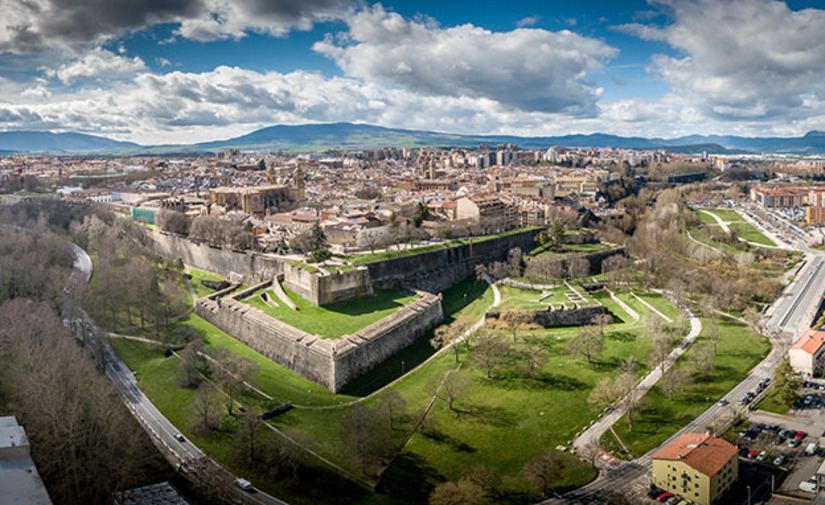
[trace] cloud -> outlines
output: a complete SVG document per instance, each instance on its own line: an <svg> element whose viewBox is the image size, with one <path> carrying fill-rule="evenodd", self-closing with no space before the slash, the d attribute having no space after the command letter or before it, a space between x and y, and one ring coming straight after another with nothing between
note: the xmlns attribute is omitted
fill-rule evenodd
<svg viewBox="0 0 825 505"><path fill-rule="evenodd" d="M171 61L166 58L160 57L156 57L155 60L156 64L160 66L161 67L171 66L172 65Z"/></svg>
<svg viewBox="0 0 825 505"><path fill-rule="evenodd" d="M444 29L429 19L411 21L378 5L361 11L346 19L350 30L336 40L330 37L314 45L314 50L331 58L347 75L432 96L482 98L492 100L506 106L528 111L557 112L577 116L595 115L601 91L589 79L590 74L603 68L605 62L616 56L618 51L601 41L578 35L567 30L555 32L539 29L520 28L509 32L494 32L468 24Z"/></svg>
<svg viewBox="0 0 825 505"><path fill-rule="evenodd" d="M129 58L98 47L87 52L80 57L55 69L48 70L45 74L57 78L65 85L77 80L103 78L110 79L129 75L147 70L143 60L138 57Z"/></svg>
<svg viewBox="0 0 825 505"><path fill-rule="evenodd" d="M90 44L97 44L130 32L138 31L157 24L170 23L178 25L177 36L199 40L242 37L249 31L281 35L294 28L308 29L316 19L326 19L348 8L350 0L153 0L3 0L0 21L0 52L26 53L48 47L62 47L75 48Z"/></svg>
<svg viewBox="0 0 825 505"><path fill-rule="evenodd" d="M620 29L644 39L664 42L677 51L677 55L654 55L650 69L672 88L670 92L706 116L724 120L793 120L821 114L825 85L825 11L816 9L792 10L783 2L768 0L669 0L654 4L672 20L666 25L638 24L623 25Z"/></svg>
<svg viewBox="0 0 825 505"><path fill-rule="evenodd" d="M538 21L538 16L529 16L523 18L516 22L516 26L520 28L535 26Z"/></svg>

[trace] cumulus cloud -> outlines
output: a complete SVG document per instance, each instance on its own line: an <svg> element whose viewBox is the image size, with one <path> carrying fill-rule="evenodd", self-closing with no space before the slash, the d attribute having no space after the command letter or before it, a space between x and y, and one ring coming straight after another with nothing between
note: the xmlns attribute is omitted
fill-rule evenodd
<svg viewBox="0 0 825 505"><path fill-rule="evenodd" d="M589 75L603 68L604 63L617 55L617 50L598 40L582 36L566 30L555 32L539 29L520 28L509 32L494 32L468 24L449 28L440 27L432 20L413 21L386 10L379 4L372 8L360 11L347 19L349 31L337 39L329 37L313 46L316 51L333 59L348 75L432 96L483 98L523 110L564 113L570 115L584 116L596 114L601 90L590 81Z"/></svg>
<svg viewBox="0 0 825 505"><path fill-rule="evenodd" d="M244 36L247 31L265 32L274 35L282 35L293 28L308 29L316 19L324 19L346 8L351 0L163 0L3 0L0 21L0 52L28 52L46 47L76 47L88 44L96 44L128 32L138 31L155 24L171 23L180 25L177 34L182 37L204 40Z"/></svg>
<svg viewBox="0 0 825 505"><path fill-rule="evenodd" d="M84 79L107 78L116 78L147 70L143 60L138 57L129 58L98 47L87 52L78 58L55 69L51 69L46 72L49 76L55 77L65 84Z"/></svg>
<svg viewBox="0 0 825 505"><path fill-rule="evenodd" d="M663 41L679 52L677 56L655 55L651 67L671 88L671 92L706 116L726 120L746 120L797 119L821 114L825 83L825 11L816 9L792 10L783 2L772 0L667 0L655 4L672 20L664 26L638 23L622 26L622 30L648 40Z"/></svg>

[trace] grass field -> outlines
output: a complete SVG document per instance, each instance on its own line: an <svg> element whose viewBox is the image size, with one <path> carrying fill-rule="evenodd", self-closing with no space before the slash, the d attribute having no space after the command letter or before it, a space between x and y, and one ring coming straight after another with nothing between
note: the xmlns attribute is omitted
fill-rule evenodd
<svg viewBox="0 0 825 505"><path fill-rule="evenodd" d="M695 370L695 358L699 345L709 344L701 335L674 368L685 368L693 373L694 381L670 401L657 384L644 398L641 411L634 420L633 430L630 431L625 417L621 418L613 427L634 456L639 456L655 447L691 421L728 392L746 376L750 369L758 363L769 352L769 345L765 340L746 327L737 325L724 321L719 321L721 332L718 342L718 349L715 361L715 369L705 376Z"/></svg>
<svg viewBox="0 0 825 505"><path fill-rule="evenodd" d="M532 250L529 254L530 257L540 257L545 256L556 257L560 257L569 255L586 254L603 251L608 249L612 246L599 242L594 243L572 244L563 244L560 251L551 249L551 244L547 243Z"/></svg>
<svg viewBox="0 0 825 505"><path fill-rule="evenodd" d="M504 285L499 286L502 296L501 309L522 309L526 310L537 309L545 309L551 304L555 306L564 303L569 306L573 304L566 294L571 291L567 286L563 286L547 291L521 289ZM595 301L587 292L580 288L575 290L584 297L584 304L595 303ZM552 292L552 295L539 302L543 294L548 294Z"/></svg>
<svg viewBox="0 0 825 505"><path fill-rule="evenodd" d="M717 221L711 216L706 213L709 212L717 216L727 223L731 229L735 229L741 238L747 241L768 246L775 246L776 244L771 240L746 221L735 211L727 209L714 209L703 212L696 209L695 213L702 223L710 226L719 227ZM691 230L692 235L694 230Z"/></svg>
<svg viewBox="0 0 825 505"><path fill-rule="evenodd" d="M215 291L202 285L200 281L203 279L210 280L219 281L224 279L224 277L213 273L189 267L188 273L192 276L190 281L195 292L198 298L203 298L215 292Z"/></svg>
<svg viewBox="0 0 825 505"><path fill-rule="evenodd" d="M324 338L337 338L346 334L352 334L388 316L416 298L415 294L399 290L384 290L376 288L373 295L317 307L284 287L285 292L299 309L293 310L283 304L277 306L264 302L260 295L265 291L270 298L278 300L271 289L257 291L241 301L259 309L276 319L312 334L316 334Z"/></svg>

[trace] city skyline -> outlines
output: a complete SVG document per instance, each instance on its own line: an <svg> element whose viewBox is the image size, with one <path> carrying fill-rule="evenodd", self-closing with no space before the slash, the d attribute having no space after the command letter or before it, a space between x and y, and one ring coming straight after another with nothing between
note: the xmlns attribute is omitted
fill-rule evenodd
<svg viewBox="0 0 825 505"><path fill-rule="evenodd" d="M555 135L602 132L613 134L670 137L692 134L713 134L794 136L825 127L822 98L825 57L818 34L825 25L825 11L808 7L812 2L673 0L614 4L598 1L575 4L532 2L477 4L397 1L379 3L332 0L270 4L263 2L183 1L172 4L91 2L69 6L45 0L37 3L11 1L3 4L5 23L0 23L0 130L75 131L142 143L189 143L232 137L269 125L333 122L363 122L389 127L473 134Z"/></svg>

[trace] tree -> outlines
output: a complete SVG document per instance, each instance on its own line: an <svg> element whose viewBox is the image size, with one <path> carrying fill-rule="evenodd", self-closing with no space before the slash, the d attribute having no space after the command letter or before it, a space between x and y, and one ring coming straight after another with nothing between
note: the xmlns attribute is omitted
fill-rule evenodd
<svg viewBox="0 0 825 505"><path fill-rule="evenodd" d="M198 339L187 345L181 355L181 360L177 382L178 386L184 388L196 388L202 381L204 376L211 376L212 370L211 363L202 356L202 350L204 345L202 340Z"/></svg>
<svg viewBox="0 0 825 505"><path fill-rule="evenodd" d="M506 340L490 332L482 331L478 333L475 346L471 353L470 358L476 363L484 369L486 378L491 380L493 370L507 358L512 349L512 345Z"/></svg>
<svg viewBox="0 0 825 505"><path fill-rule="evenodd" d="M580 257L575 257L568 260L567 269L568 277L574 279L583 279L589 274L590 268L590 262L586 258Z"/></svg>
<svg viewBox="0 0 825 505"><path fill-rule="evenodd" d="M258 434L263 422L261 418L259 407L253 404L249 404L243 414L240 435L245 443L248 460L250 465L256 460L258 444Z"/></svg>
<svg viewBox="0 0 825 505"><path fill-rule="evenodd" d="M535 487L543 496L548 496L551 484L562 476L563 467L561 463L554 453L548 450L531 458L523 467L523 474Z"/></svg>
<svg viewBox="0 0 825 505"><path fill-rule="evenodd" d="M461 478L457 483L449 482L438 485L431 493L429 501L430 505L477 505L481 503L483 498L483 490L478 484L467 478Z"/></svg>
<svg viewBox="0 0 825 505"><path fill-rule="evenodd" d="M663 373L668 358L673 348L671 339L666 334L662 333L654 337L653 346L652 350L650 352L650 361L654 367L659 366Z"/></svg>
<svg viewBox="0 0 825 505"><path fill-rule="evenodd" d="M691 382L691 374L689 370L682 368L675 368L675 367L662 377L660 382L662 391L668 398L672 402L675 395L683 390Z"/></svg>
<svg viewBox="0 0 825 505"><path fill-rule="evenodd" d="M361 468L363 475L369 475L372 469L382 464L391 457L395 450L395 446L392 442L391 428L381 421L380 416L376 416L374 412L360 403L351 408L341 426L342 439L346 441L351 456Z"/></svg>
<svg viewBox="0 0 825 505"><path fill-rule="evenodd" d="M521 272L522 252L520 248L516 247L508 251L508 273L511 278L517 278L521 276Z"/></svg>
<svg viewBox="0 0 825 505"><path fill-rule="evenodd" d="M389 420L390 428L394 430L396 429L395 423L402 415L403 417L407 405L405 400L400 395L396 389L390 388L381 393L379 397L379 409L387 414Z"/></svg>
<svg viewBox="0 0 825 505"><path fill-rule="evenodd" d="M555 219L552 223L550 231L550 236L549 238L553 249L558 250L560 249L563 243L566 230L563 222L559 219Z"/></svg>
<svg viewBox="0 0 825 505"><path fill-rule="evenodd" d="M235 403L240 402L246 387L245 384L252 380L253 373L257 368L254 362L222 349L215 352L214 358L218 363L216 374L216 382L225 395L226 408L228 415L232 416Z"/></svg>
<svg viewBox="0 0 825 505"><path fill-rule="evenodd" d="M522 356L522 362L532 380L536 380L538 371L548 362L548 352L541 344L541 339L533 335L526 335L523 337L524 349Z"/></svg>
<svg viewBox="0 0 825 505"><path fill-rule="evenodd" d="M587 401L596 405L602 409L604 409L612 405L616 399L616 391L612 380L608 377L603 377L593 389L588 397Z"/></svg>
<svg viewBox="0 0 825 505"><path fill-rule="evenodd" d="M465 473L463 477L468 479L480 487L482 496L487 496L494 487L498 481L498 476L496 471L494 468L482 463L474 463Z"/></svg>
<svg viewBox="0 0 825 505"><path fill-rule="evenodd" d="M193 398L192 403L194 418L193 428L201 433L205 434L217 429L221 418L221 402L220 393L210 383L202 383L198 387Z"/></svg>
<svg viewBox="0 0 825 505"><path fill-rule="evenodd" d="M632 431L635 417L641 404L642 393L637 387L636 366L634 361L631 358L623 364L621 374L615 379L614 384L616 395L619 399L617 406L624 411L628 426L629 431Z"/></svg>
<svg viewBox="0 0 825 505"><path fill-rule="evenodd" d="M604 327L607 325L612 324L613 320L611 315L607 313L603 313L595 315L591 320L591 323L598 326L601 339L605 338L604 337Z"/></svg>
<svg viewBox="0 0 825 505"><path fill-rule="evenodd" d="M580 355L584 357L588 363L592 363L594 358L602 352L603 346L603 342L597 329L592 326L583 326L579 328L576 336L568 342L567 347L568 351L575 355Z"/></svg>
<svg viewBox="0 0 825 505"><path fill-rule="evenodd" d="M471 379L464 372L456 370L450 370L445 373L442 381L434 380L430 382L430 390L436 398L445 402L450 410L457 411L454 407L455 401L468 393L471 385Z"/></svg>
<svg viewBox="0 0 825 505"><path fill-rule="evenodd" d="M156 216L156 224L163 230L172 233L185 236L189 234L191 223L189 219L184 213L167 209L161 209Z"/></svg>
<svg viewBox="0 0 825 505"><path fill-rule="evenodd" d="M705 377L715 368L715 354L711 345L701 345L696 347L694 360L696 369Z"/></svg>
<svg viewBox="0 0 825 505"><path fill-rule="evenodd" d="M452 345L455 357L455 362L459 364L459 346L455 344L455 340L461 337L471 325L470 316L465 314L460 316L449 324L440 326L435 329L433 338L429 342L432 347L437 350L449 345Z"/></svg>
<svg viewBox="0 0 825 505"><path fill-rule="evenodd" d="M709 318L704 321L702 326L703 330L703 334L707 340L711 342L714 356L717 354L718 340L721 332L719 324L716 319Z"/></svg>

